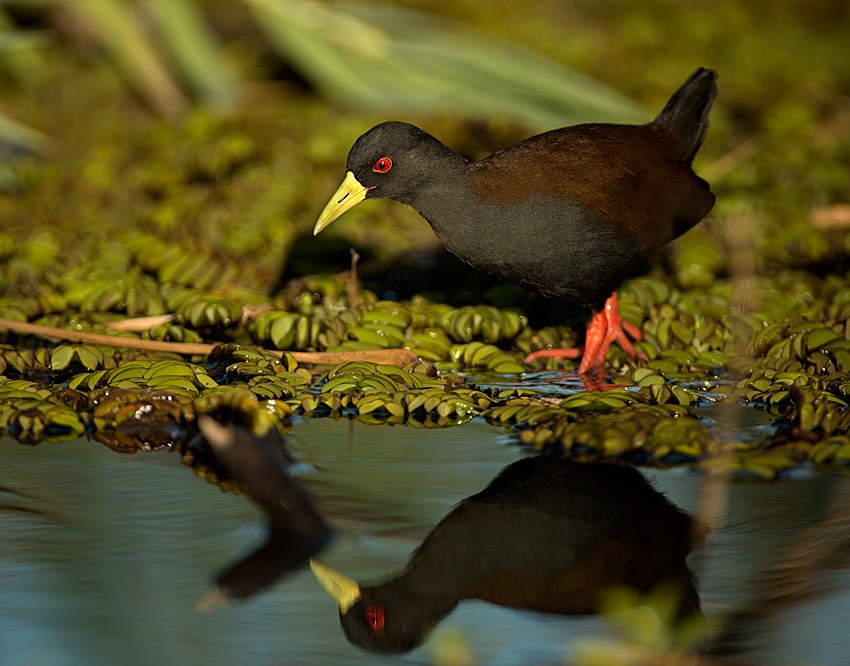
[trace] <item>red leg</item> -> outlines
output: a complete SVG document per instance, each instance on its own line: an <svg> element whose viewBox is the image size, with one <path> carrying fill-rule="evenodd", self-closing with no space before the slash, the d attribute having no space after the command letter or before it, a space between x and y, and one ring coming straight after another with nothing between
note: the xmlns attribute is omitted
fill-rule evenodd
<svg viewBox="0 0 850 666"><path fill-rule="evenodd" d="M588 327L586 333L584 351L578 372L583 375L588 373L588 370L600 367L604 362L611 341L607 339L608 333L608 325L604 308L603 310L594 314Z"/></svg>
<svg viewBox="0 0 850 666"><path fill-rule="evenodd" d="M584 352L578 371L580 375L589 374L603 365L611 344L616 341L630 358L645 358L636 351L629 337L638 340L642 338L641 331L631 323L622 319L620 315L617 295L615 291L609 298L600 312L594 314L587 330ZM578 349L551 349L534 352L526 357L526 363L541 358L550 357L577 358L579 354Z"/></svg>
<svg viewBox="0 0 850 666"><path fill-rule="evenodd" d="M586 374L601 367L604 362L611 344L616 341L630 358L635 359L644 357L637 352L628 336L638 340L642 337L640 330L635 326L621 318L617 295L615 291L607 300L601 312L595 315L588 330L584 355L578 370L579 374Z"/></svg>

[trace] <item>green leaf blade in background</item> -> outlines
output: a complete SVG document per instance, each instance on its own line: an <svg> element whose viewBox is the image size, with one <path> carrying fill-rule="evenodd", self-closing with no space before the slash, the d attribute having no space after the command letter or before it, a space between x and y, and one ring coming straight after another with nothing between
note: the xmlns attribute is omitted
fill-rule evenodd
<svg viewBox="0 0 850 666"><path fill-rule="evenodd" d="M221 55L217 39L206 22L198 4L195 0L145 0L144 5L158 28L158 32L182 76L199 100L208 105L219 108L232 108L238 98L238 87L237 78L231 63Z"/></svg>
<svg viewBox="0 0 850 666"><path fill-rule="evenodd" d="M537 130L586 121L638 122L649 120L635 104L613 90L521 48L479 34L445 20L414 11L378 5L323 4L305 0L246 0L273 46L326 96L338 102L363 108L449 112L463 115L517 121Z"/></svg>
<svg viewBox="0 0 850 666"><path fill-rule="evenodd" d="M157 111L166 117L176 118L188 110L188 101L156 47L139 22L133 5L119 0L78 0L71 2L64 1L66 8L80 17L97 36L117 67L134 87L142 94Z"/></svg>
<svg viewBox="0 0 850 666"><path fill-rule="evenodd" d="M451 20L389 4L353 4L320 2L316 0L245 0L218 10L251 17L260 32L249 36L264 48L269 46L287 66L292 67L324 97L346 107L394 112L441 113L465 117L515 122L540 130L585 121L640 122L648 119L635 104L613 90L538 55ZM221 34L214 29L213 7L197 0L57 0L17 2L60 27L54 35L65 34L64 24L101 44L101 54L159 115L173 119L183 117L194 103L231 110L238 103L244 77L237 73L237 63L222 49ZM32 35L19 29L0 9L0 62L22 81L31 65L12 55L32 54Z"/></svg>

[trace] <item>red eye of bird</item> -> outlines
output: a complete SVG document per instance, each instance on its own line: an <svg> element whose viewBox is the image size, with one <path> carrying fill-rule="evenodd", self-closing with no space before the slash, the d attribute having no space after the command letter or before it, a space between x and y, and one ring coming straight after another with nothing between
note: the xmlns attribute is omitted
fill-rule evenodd
<svg viewBox="0 0 850 666"><path fill-rule="evenodd" d="M378 634L383 631L385 624L384 608L378 604L368 604L365 610L367 623L374 634Z"/></svg>
<svg viewBox="0 0 850 666"><path fill-rule="evenodd" d="M389 171L392 167L393 163L391 158L387 157L383 157L376 161L376 162L372 169L375 173L385 173Z"/></svg>

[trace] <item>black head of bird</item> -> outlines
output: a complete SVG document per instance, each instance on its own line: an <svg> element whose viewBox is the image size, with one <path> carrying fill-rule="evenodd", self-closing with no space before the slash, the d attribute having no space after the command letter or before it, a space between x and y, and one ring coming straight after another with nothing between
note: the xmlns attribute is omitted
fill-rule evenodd
<svg viewBox="0 0 850 666"><path fill-rule="evenodd" d="M395 578L382 585L360 586L357 582L332 569L318 560L312 559L311 567L318 580L339 605L340 624L349 642L371 652L380 653L400 653L409 651L421 644L436 623L456 605L457 600L448 595L421 594L414 589L409 589Z"/></svg>

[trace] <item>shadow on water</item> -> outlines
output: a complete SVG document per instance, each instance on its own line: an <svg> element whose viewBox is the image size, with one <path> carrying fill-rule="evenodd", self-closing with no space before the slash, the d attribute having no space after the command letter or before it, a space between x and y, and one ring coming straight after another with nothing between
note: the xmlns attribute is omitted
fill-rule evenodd
<svg viewBox="0 0 850 666"><path fill-rule="evenodd" d="M350 643L380 654L406 652L421 644L433 627L463 600L478 599L505 607L566 615L597 613L604 593L621 586L645 593L665 584L677 597L675 618L683 619L699 613L699 598L686 558L709 530L673 506L632 467L600 463L578 464L544 455L519 460L503 469L485 489L461 501L424 539L403 571L382 584L363 586L314 560L313 572L339 605L341 624ZM249 598L317 555L331 538L331 531L301 484L286 472L293 461L273 431L260 439L242 426L225 427L205 416L199 426L225 471L263 509L268 519L265 543L219 575L216 589L198 604L203 611L227 600Z"/></svg>
<svg viewBox="0 0 850 666"><path fill-rule="evenodd" d="M688 515L695 510L697 477L678 471L662 472L605 464L576 464L537 457L517 459L515 448L493 449L493 431L473 425L437 433L361 426L352 443L347 422L304 423L298 457L290 455L276 435L257 439L244 429L205 423L201 426L218 462L242 491L264 509L265 539L259 530L228 532L227 522L244 523L243 502L226 495L213 496L201 484L162 485L162 455L156 465L120 462L150 458L117 456L91 458L92 446L62 460L61 448L42 457L32 475L17 463L38 452L4 442L0 452L11 466L0 480L0 521L8 538L0 553L0 623L11 627L13 665L52 647L54 658L39 659L43 664L123 663L294 663L313 657L324 663L400 663L385 657L368 657L333 638L344 634L329 624L331 606L314 580L303 573L308 560L317 556L369 582L360 584L318 563L319 576L338 598L339 618L348 641L366 650L383 653L409 651L433 633L425 648L444 637L443 624L462 628L478 663L569 663L566 648L589 635L612 636L605 622L580 618L546 619L597 611L605 589L624 585L645 592L663 583L676 590L678 618L699 614L701 596L707 617L732 619L714 641L712 653L745 654L757 663L842 663L848 640L817 641L850 606L850 482L822 477L776 484L731 486L729 524L709 536L699 559L700 594L686 558L707 531ZM226 569L200 605L204 610L229 600L252 600L212 614L196 614L192 605L202 591L198 576L245 543L261 544ZM418 648L402 660L431 662ZM126 519L131 507L139 511L136 521ZM118 619L144 616L143 624ZM291 464L306 455L309 464ZM482 489L469 496L470 483Z"/></svg>
<svg viewBox="0 0 850 666"><path fill-rule="evenodd" d="M597 613L604 592L623 585L644 593L664 584L677 591L677 617L683 619L699 612L699 599L686 558L693 546L702 541L705 529L671 504L633 468L602 463L578 464L537 456L510 464L482 491L463 500L430 532L403 570L378 585L361 585L323 566L313 566L320 581L339 603L342 626L350 642L372 652L405 652L420 644L431 629L463 600L478 599L506 607L567 615Z"/></svg>
<svg viewBox="0 0 850 666"><path fill-rule="evenodd" d="M481 491L459 502L432 530L413 553L405 567L376 584L362 584L313 559L311 565L318 580L339 605L340 623L350 643L375 653L406 653L421 644L436 625L464 600L483 600L503 607L566 615L598 613L607 593L622 587L645 594L663 587L673 599L673 625L701 614L699 594L687 558L709 532L709 528L679 509L632 467L603 463L576 463L538 454L509 464ZM249 597L319 553L331 538L331 530L316 511L307 491L283 471L292 461L273 438L257 439L244 429L223 429L209 419L201 428L223 465L265 511L268 518L268 537L261 547L226 570L218 579L218 588L206 601ZM826 572L850 567L847 537L850 533L850 512L842 511L842 500L850 491L845 485L826 519L811 526L781 559L766 567L754 582L758 592L748 605L735 609L723 622L723 629L706 639L705 654L732 655L744 650L747 641L770 615L822 596L827 591L821 579Z"/></svg>
<svg viewBox="0 0 850 666"><path fill-rule="evenodd" d="M298 482L287 473L293 461L274 429L262 437L256 437L244 426L224 426L208 416L202 416L199 423L201 433L211 447L219 463L252 499L263 508L267 516L267 534L265 542L248 556L233 564L218 576L216 589L198 604L200 610L209 610L219 603L234 599L245 599L274 583L285 574L307 563L310 557L321 551L332 535L331 530L316 510L310 497Z"/></svg>

